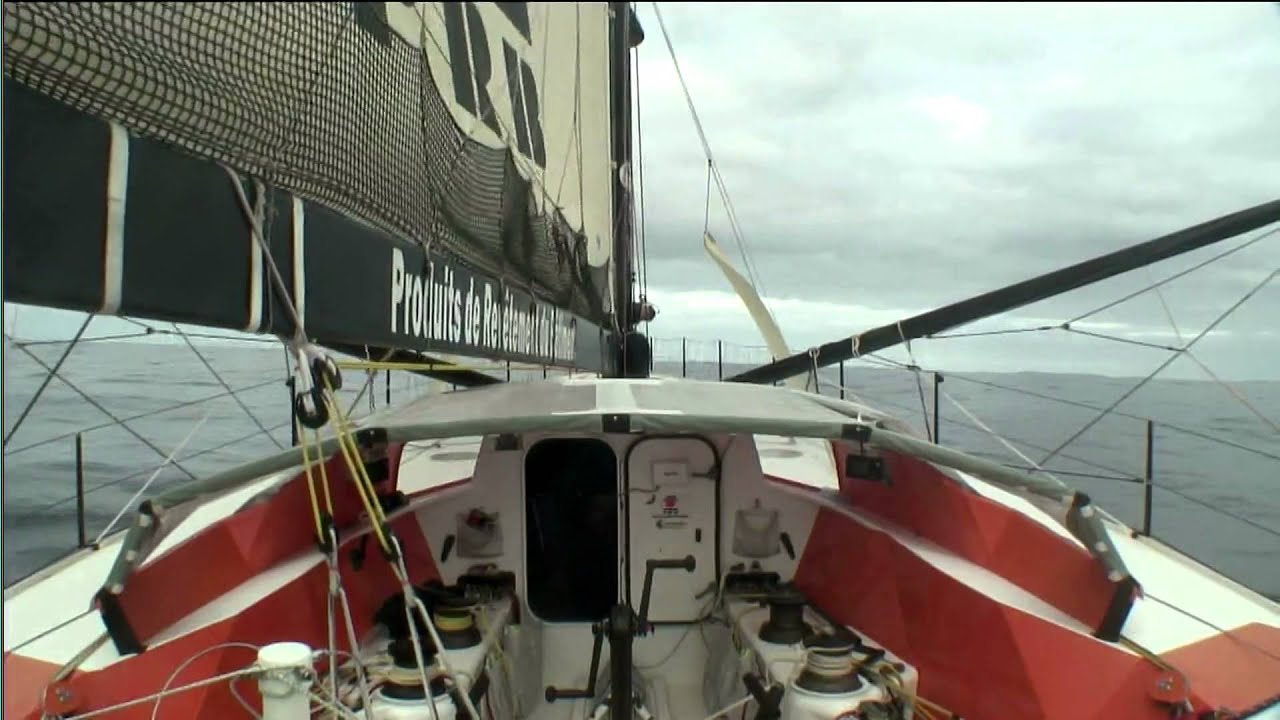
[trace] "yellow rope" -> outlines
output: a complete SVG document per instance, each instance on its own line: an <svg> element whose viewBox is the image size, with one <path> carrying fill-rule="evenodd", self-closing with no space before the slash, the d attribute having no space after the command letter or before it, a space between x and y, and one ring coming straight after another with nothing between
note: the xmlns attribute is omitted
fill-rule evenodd
<svg viewBox="0 0 1280 720"><path fill-rule="evenodd" d="M468 614L460 616L441 615L435 612L433 619L438 629L444 631L459 631L471 628L474 624L472 616Z"/></svg>
<svg viewBox="0 0 1280 720"><path fill-rule="evenodd" d="M333 504L329 479L327 473L327 462L321 458L320 467L321 482L325 501L325 508L331 518L333 515ZM313 430L313 434L315 445L318 450L321 446L321 440L318 430Z"/></svg>
<svg viewBox="0 0 1280 720"><path fill-rule="evenodd" d="M325 401L337 430L336 435L346 463L355 483L363 505L370 519L371 528L385 552L392 553L392 547L383 529L385 518L381 512L381 507L376 500L376 494L365 470L363 462L359 460L359 454L345 417L339 407L330 381L327 376L323 378L325 386Z"/></svg>
<svg viewBox="0 0 1280 720"><path fill-rule="evenodd" d="M903 683L900 675L894 667L886 662L872 667L895 691L905 697L911 708L927 720L936 720L934 713L939 713L943 717L954 717L953 713L940 705L924 698L908 689Z"/></svg>
<svg viewBox="0 0 1280 720"><path fill-rule="evenodd" d="M317 539L320 544L325 542L322 518L317 494L314 483L314 479L305 432L300 423L295 423L298 434L311 506Z"/></svg>

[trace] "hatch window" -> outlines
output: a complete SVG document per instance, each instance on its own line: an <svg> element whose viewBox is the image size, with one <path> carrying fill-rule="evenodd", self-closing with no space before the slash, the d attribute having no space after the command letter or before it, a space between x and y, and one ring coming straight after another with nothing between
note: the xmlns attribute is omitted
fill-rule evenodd
<svg viewBox="0 0 1280 720"><path fill-rule="evenodd" d="M617 457L609 445L596 439L553 439L541 441L529 449L525 459L526 507L526 568L528 602L533 614L548 622L589 622L603 619L618 597Z"/></svg>

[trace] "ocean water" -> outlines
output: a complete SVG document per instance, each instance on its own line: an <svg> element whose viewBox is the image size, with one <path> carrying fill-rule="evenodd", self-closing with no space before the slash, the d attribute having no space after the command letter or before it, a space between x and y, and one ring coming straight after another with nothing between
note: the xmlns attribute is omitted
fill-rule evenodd
<svg viewBox="0 0 1280 720"><path fill-rule="evenodd" d="M53 379L19 427L19 416L48 373L35 360L6 341L4 353L3 577L6 586L72 550L77 542L75 435L81 433L86 532L92 542L123 508L168 485L231 466L289 443L289 403L284 355L278 346L198 345L203 362L186 345L109 342L81 343L67 359L59 373L100 405L100 409L61 380ZM1120 520L1140 528L1143 512L1146 417L1154 418L1152 534L1231 577L1272 597L1280 592L1280 437L1221 386L1208 381L1154 380L1123 403L1115 412L1095 424L1045 465L1066 482L1084 491ZM997 374L949 374L942 387L958 404L1037 463L1097 416L1100 409L1131 388L1137 379L1037 373ZM845 375L845 387L868 403L924 428L921 395L932 416L932 380L926 375L919 384L910 372L850 364ZM1014 465L1026 465L948 399L942 397L940 439L945 444ZM359 396L365 373L347 371L343 395L359 415L387 403L387 378L379 373L371 391ZM1232 385L1270 419L1280 418L1280 382L1252 381ZM714 379L721 370L717 362L681 362L678 357L656 363L659 373ZM428 381L398 372L389 380L392 405L427 391ZM26 350L52 367L65 345L30 345ZM823 392L838 394L836 369L823 372ZM157 468L178 445L177 466ZM1070 406L1013 390L1070 400ZM227 396L222 382L238 390L238 402ZM730 373L746 365L725 363L723 372ZM126 421L129 430L117 424L107 413Z"/></svg>

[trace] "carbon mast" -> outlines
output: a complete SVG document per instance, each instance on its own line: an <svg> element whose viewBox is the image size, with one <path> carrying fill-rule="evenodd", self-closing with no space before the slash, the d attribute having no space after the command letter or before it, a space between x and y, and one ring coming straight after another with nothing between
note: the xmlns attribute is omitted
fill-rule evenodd
<svg viewBox="0 0 1280 720"><path fill-rule="evenodd" d="M651 308L641 306L635 297L633 198L633 166L631 53L645 38L635 11L628 2L610 2L610 102L612 135L611 144L614 161L612 166L613 250L612 306L614 323L611 346L615 359L607 374L614 377L648 377L653 356L647 337L635 330L639 322L652 316Z"/></svg>

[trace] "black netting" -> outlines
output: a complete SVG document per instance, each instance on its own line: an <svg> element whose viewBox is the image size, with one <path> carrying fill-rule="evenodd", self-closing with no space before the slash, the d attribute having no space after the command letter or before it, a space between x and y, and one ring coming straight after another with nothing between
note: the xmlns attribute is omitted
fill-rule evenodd
<svg viewBox="0 0 1280 720"><path fill-rule="evenodd" d="M559 213L546 217L537 212L531 185L517 173L511 152L489 148L463 138L436 89L423 54L388 32L377 3L3 3L6 76L101 119L117 122L135 134L167 142L191 154L213 160L339 210L500 277L600 323L603 318L602 291L587 272L585 238L572 231Z"/></svg>

